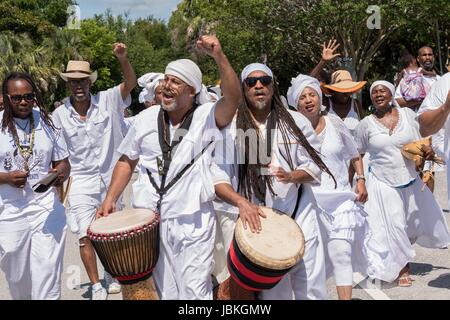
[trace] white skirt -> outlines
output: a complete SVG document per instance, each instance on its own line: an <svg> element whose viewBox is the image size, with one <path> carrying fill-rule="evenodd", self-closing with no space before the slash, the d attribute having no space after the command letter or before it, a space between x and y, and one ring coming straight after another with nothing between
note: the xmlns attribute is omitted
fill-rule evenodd
<svg viewBox="0 0 450 320"><path fill-rule="evenodd" d="M450 235L447 224L440 207L433 195L427 187L422 189L423 184L419 178L408 187L400 188L392 187L378 180L373 174L369 173L367 182L368 200L365 205L365 210L368 214L367 218L371 232L371 246L376 248L383 255L370 255L368 275L372 278L380 279L389 282L394 281L403 267L414 258L415 254L412 244L416 243L426 248L445 248L450 242Z"/></svg>

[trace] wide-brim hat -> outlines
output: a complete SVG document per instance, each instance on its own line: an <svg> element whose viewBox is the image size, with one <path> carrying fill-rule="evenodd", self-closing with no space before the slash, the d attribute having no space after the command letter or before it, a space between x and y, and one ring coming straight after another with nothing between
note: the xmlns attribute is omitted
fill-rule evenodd
<svg viewBox="0 0 450 320"><path fill-rule="evenodd" d="M333 73L331 77L331 84L328 85L324 84L322 86L322 91L326 94L332 94L333 92L346 93L354 93L360 91L368 81L359 81L357 82L353 81L351 74L345 70L338 70Z"/></svg>
<svg viewBox="0 0 450 320"><path fill-rule="evenodd" d="M61 78L66 82L70 79L78 79L89 78L92 84L93 83L97 80L97 71L91 71L89 62L85 61L78 61L72 60L70 61L69 61L66 68L66 72L62 73L60 73Z"/></svg>

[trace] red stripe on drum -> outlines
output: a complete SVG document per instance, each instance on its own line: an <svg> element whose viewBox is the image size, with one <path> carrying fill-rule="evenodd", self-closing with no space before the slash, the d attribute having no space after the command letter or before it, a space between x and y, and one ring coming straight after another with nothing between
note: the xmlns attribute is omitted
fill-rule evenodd
<svg viewBox="0 0 450 320"><path fill-rule="evenodd" d="M282 276L268 277L262 276L253 272L247 268L240 262L235 253L233 244L232 246L231 244L229 251L230 249L230 256L231 258L233 263L238 271L243 275L253 281L260 283L269 284L273 284L278 282L283 278L283 274Z"/></svg>
<svg viewBox="0 0 450 320"><path fill-rule="evenodd" d="M149 270L142 273L128 276L118 276L115 278L119 281L128 281L137 280L145 277L151 273L152 273L153 269L153 268Z"/></svg>
<svg viewBox="0 0 450 320"><path fill-rule="evenodd" d="M233 270L231 270L230 266L227 266L231 276L236 283L243 288L250 291L255 292L259 292L263 290L261 289L259 289L252 287L249 286L240 281L240 279L234 274Z"/></svg>

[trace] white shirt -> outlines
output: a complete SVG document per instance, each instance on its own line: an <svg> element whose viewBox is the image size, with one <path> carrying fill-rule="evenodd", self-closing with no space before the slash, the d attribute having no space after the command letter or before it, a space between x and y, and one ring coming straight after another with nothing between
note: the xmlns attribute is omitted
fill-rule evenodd
<svg viewBox="0 0 450 320"><path fill-rule="evenodd" d="M141 112L129 130L127 135L117 151L133 160L139 159L140 167L137 180L133 185L133 198L132 203L134 208L142 208L155 209L159 197L147 174L146 169L150 171L157 186L161 186L157 165L157 158L162 159L162 151L159 143L158 126L158 116L161 106L154 106ZM212 179L210 172L211 156L214 147L214 143L206 149L204 153L184 174L181 178L164 196L161 207L161 219L173 218L184 215L189 215L205 209L205 206L209 206L215 195ZM207 103L195 109L189 131L178 145L166 177L167 186L177 174L214 139L218 140L222 138L215 121L215 103ZM172 127L171 134L172 139L174 131Z"/></svg>
<svg viewBox="0 0 450 320"><path fill-rule="evenodd" d="M414 162L403 157L401 153L401 148L406 144L420 139L419 126L415 118L415 112L408 108L397 108L399 115L399 120L390 137L389 130L376 119L374 115L370 115L362 120L356 131L357 135L356 139L359 151L361 154L369 152L369 166L371 171L377 179L393 187L398 187L409 183L417 177Z"/></svg>
<svg viewBox="0 0 450 320"><path fill-rule="evenodd" d="M417 117L426 111L435 110L442 106L445 102L449 91L450 91L450 73L448 73L443 76L434 84L424 100L421 105L417 113ZM450 146L449 142L450 128L450 118L448 117L442 129L438 133L433 136L439 135L439 137L444 139L444 155L446 163L448 164L450 160ZM448 185L450 188L450 170L447 170L447 177ZM433 142L434 145L434 139Z"/></svg>
<svg viewBox="0 0 450 320"><path fill-rule="evenodd" d="M355 103L354 99L351 99L351 105L349 113L342 120L348 129L349 129L353 136L355 136L355 131L360 121L359 117L355 109ZM336 112L334 110L332 101L329 99L330 106L329 113L333 115L338 116Z"/></svg>
<svg viewBox="0 0 450 320"><path fill-rule="evenodd" d="M0 197L4 203L11 203L20 206L24 206L33 203L39 202L46 197L53 192L52 188L43 193L36 193L32 190L32 186L47 175L52 166L52 161L59 161L68 157L69 155L65 141L58 131L55 131L49 127L41 120L39 110L33 109L33 114L35 126L35 135L32 155L30 157L28 161L28 166L31 170L24 188L18 188L5 184L0 184ZM16 146L12 135L6 129L3 133L0 129L0 172L5 173L12 172L18 170L23 170L25 163ZM25 133L16 124L16 129L21 140ZM0 114L0 122L2 121L3 115L3 110ZM27 133L30 132L28 124Z"/></svg>
<svg viewBox="0 0 450 320"><path fill-rule="evenodd" d="M122 125L124 121L124 109L132 102L129 95L124 102L120 92L120 86L100 92L96 95L91 95L91 105L88 110L86 120L82 121L72 105L69 99L52 113L55 126L61 128L69 149L69 159L72 169L73 181L70 194L100 193L102 189L106 189L109 185L113 169L120 156L117 149L123 139Z"/></svg>
<svg viewBox="0 0 450 320"><path fill-rule="evenodd" d="M299 205L296 216L296 221L302 228L306 241L318 235L316 213L316 202L311 190L311 185L320 183L321 171L311 158L304 147L299 146L294 137L290 136L289 147L288 149L293 163L294 170L304 170L314 178L313 182L303 184L303 189ZM230 126L223 130L225 147L218 142L215 151L214 163L216 164L212 169L214 184L225 183L231 184L234 190L238 190L238 178L237 151L235 146L236 134L236 119L234 119ZM296 205L298 194L298 185L281 183L274 178L272 181L274 190L276 195L272 195L268 188L266 194L266 206L277 209L290 215L292 214ZM271 165L281 167L287 171L292 171L288 164L285 146L280 130L276 128L272 145L272 158ZM312 147L320 153L320 145L317 137L308 119L299 113L288 110ZM238 209L221 201L214 201L215 209L231 213L238 214ZM253 196L252 203L258 203L257 198ZM260 129L265 132L265 125L263 124Z"/></svg>

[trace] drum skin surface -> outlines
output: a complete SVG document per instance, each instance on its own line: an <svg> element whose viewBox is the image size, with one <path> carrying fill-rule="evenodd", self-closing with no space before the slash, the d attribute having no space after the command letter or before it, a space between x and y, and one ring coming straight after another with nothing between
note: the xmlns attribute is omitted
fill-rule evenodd
<svg viewBox="0 0 450 320"><path fill-rule="evenodd" d="M235 238L241 252L251 261L255 264L268 269L278 270L282 270L290 268L294 266L300 261L304 254L304 244L305 242L303 233L301 229L295 221L287 215L277 210L266 207L261 207L268 218L260 218L262 229L261 233L252 233L250 228L244 229L241 219L238 219L235 231Z"/></svg>

